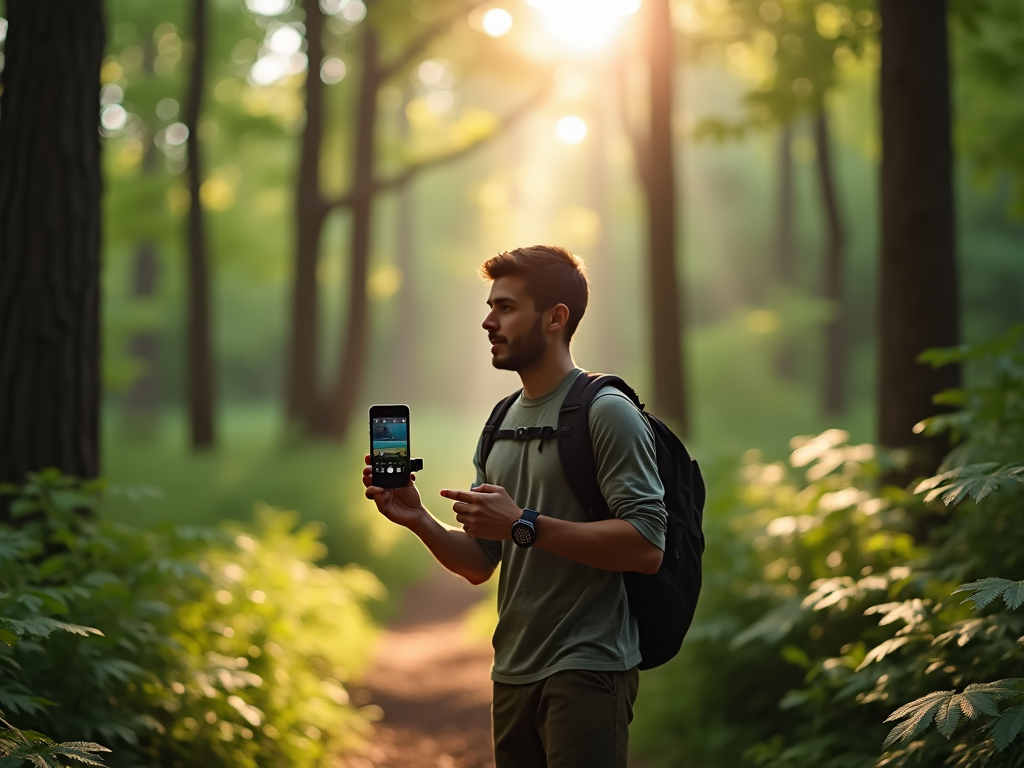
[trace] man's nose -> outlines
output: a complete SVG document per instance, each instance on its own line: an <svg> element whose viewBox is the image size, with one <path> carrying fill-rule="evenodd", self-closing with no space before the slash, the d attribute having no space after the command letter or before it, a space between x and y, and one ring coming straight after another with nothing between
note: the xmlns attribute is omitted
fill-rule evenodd
<svg viewBox="0 0 1024 768"><path fill-rule="evenodd" d="M488 313L485 317L482 323L482 327L486 330L492 330L497 329L498 325L495 320L493 313Z"/></svg>

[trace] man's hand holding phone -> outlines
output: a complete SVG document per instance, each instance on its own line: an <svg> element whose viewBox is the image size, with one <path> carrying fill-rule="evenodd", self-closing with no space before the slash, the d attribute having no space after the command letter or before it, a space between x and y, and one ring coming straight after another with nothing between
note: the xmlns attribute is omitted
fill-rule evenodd
<svg viewBox="0 0 1024 768"><path fill-rule="evenodd" d="M409 484L403 488L393 489L385 489L372 485L372 477L371 456L367 453L364 458L366 466L363 471L363 483L366 488L365 495L376 503L378 510L386 517L393 522L408 528L412 527L416 522L421 520L425 512L418 490L414 486L415 473L410 474Z"/></svg>

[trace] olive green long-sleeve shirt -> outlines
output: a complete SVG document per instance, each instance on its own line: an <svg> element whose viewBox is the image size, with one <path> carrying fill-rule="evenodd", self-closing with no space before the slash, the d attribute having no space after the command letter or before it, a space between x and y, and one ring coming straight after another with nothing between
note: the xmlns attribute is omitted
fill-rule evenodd
<svg viewBox="0 0 1024 768"><path fill-rule="evenodd" d="M495 658L491 679L503 683L531 683L563 670L625 671L640 663L636 620L630 615L621 573L593 568L537 548L522 549L511 542L478 541L493 564L499 564L498 623L493 638ZM663 550L667 515L663 500L664 492L657 470L654 436L645 418L629 399L612 387L600 390L590 409L589 420L600 488L612 514L631 523L649 541ZM485 482L503 486L518 506L539 511L538 536L543 536L544 515L584 523L590 519L574 496L562 471L556 442L535 440L499 440L494 443L485 468L480 465L479 445L474 459L477 485ZM571 383L581 371L574 368L553 391L535 400L521 396L510 408L500 427L557 426L559 408Z"/></svg>

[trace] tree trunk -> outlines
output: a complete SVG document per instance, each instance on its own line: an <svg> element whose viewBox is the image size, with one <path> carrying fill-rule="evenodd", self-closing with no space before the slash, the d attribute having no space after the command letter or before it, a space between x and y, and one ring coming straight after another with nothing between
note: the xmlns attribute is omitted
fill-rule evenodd
<svg viewBox="0 0 1024 768"><path fill-rule="evenodd" d="M687 395L683 371L683 342L685 338L685 314L676 263L676 215L678 208L676 193L674 149L672 130L673 100L673 31L668 0L652 0L647 3L649 84L650 89L649 141L646 162L646 190L648 217L648 284L651 303L651 347L654 375L654 402L659 415L673 422L684 434L688 432Z"/></svg>
<svg viewBox="0 0 1024 768"><path fill-rule="evenodd" d="M9 28L0 112L0 376L0 482L24 483L27 473L51 467L86 479L100 473L99 414L101 388L99 335L101 191L100 144L98 135L99 73L105 41L101 0L8 0ZM6 505L0 502L0 519L6 518Z"/></svg>
<svg viewBox="0 0 1024 768"><path fill-rule="evenodd" d="M621 365L620 319L616 310L615 269L612 244L612 230L613 218L609 199L608 146L608 131L614 106L610 101L620 96L609 91L597 94L592 101L591 124L588 140L591 144L589 198L600 223L599 239L591 248L587 263L592 282L591 291L591 322L597 344L591 347L598 370L617 371ZM597 71L606 82L614 82L610 66L606 65Z"/></svg>
<svg viewBox="0 0 1024 768"><path fill-rule="evenodd" d="M215 442L214 421L214 373L212 364L209 271L204 215L200 197L202 178L198 126L203 99L207 49L207 0L192 0L192 32L193 54L190 70L188 90L184 113L184 121L188 131L187 150L189 187L191 202L189 211L187 236L188 258L187 388L192 448L198 450L212 448Z"/></svg>
<svg viewBox="0 0 1024 768"><path fill-rule="evenodd" d="M826 323L823 330L823 355L824 365L822 385L822 403L824 415L835 418L842 415L846 407L846 377L847 355L845 335L845 308L843 296L843 280L845 257L845 237L832 166L828 122L824 103L815 120L815 135L819 183L826 220L827 240L823 269L822 294L832 305L834 314Z"/></svg>
<svg viewBox="0 0 1024 768"><path fill-rule="evenodd" d="M350 281L346 323L342 333L343 344L331 399L327 407L330 436L339 439L344 438L352 416L365 374L366 341L369 333L367 283L374 188L374 169L376 110L377 94L380 84L378 35L369 23L363 25L363 70L357 109L357 121L353 163L354 173L351 201Z"/></svg>
<svg viewBox="0 0 1024 768"><path fill-rule="evenodd" d="M777 285L784 289L793 289L795 282L795 249L794 226L793 165L791 150L793 139L793 129L792 122L787 122L780 127L778 154L778 213L774 279ZM776 360L776 369L780 377L786 380L794 380L796 373L796 349L791 339L783 338L778 350Z"/></svg>
<svg viewBox="0 0 1024 768"><path fill-rule="evenodd" d="M131 429L144 434L149 433L158 425L160 406L159 335L152 329L145 329L133 335L129 343L129 352L141 367L141 372L125 395L123 403L128 424ZM132 289L133 298L143 301L151 299L156 295L159 267L155 243L144 239L136 248ZM147 131L143 137L144 147L141 165L142 174L147 175L154 171L158 158L151 131ZM153 75L154 45L151 36L146 36L143 69L147 76Z"/></svg>
<svg viewBox="0 0 1024 768"><path fill-rule="evenodd" d="M131 429L146 432L153 430L158 425L160 402L159 355L159 337L153 329L147 329L134 334L130 341L129 352L142 368L141 372L125 395L124 406ZM156 292L159 266L155 247L152 242L142 242L137 246L135 258L132 293L134 299L142 301L151 300Z"/></svg>
<svg viewBox="0 0 1024 768"><path fill-rule="evenodd" d="M916 446L916 460L902 476L903 481L934 470L947 447L946 440L913 438L914 424L940 410L931 402L933 394L959 384L959 368L949 366L934 370L914 360L925 348L955 346L959 341L958 286L956 258L946 3L942 0L929 3L881 0L882 32L881 98L882 118L880 312L879 441L886 447Z"/></svg>
<svg viewBox="0 0 1024 768"><path fill-rule="evenodd" d="M392 331L392 342L386 367L389 377L385 389L392 402L404 402L411 405L410 398L415 396L416 388L409 388L407 383L420 381L420 374L417 354L421 340L413 333L418 315L417 289L415 220L416 214L414 180L400 187L398 193L396 219L396 265L402 277L402 281L395 298L397 305L397 321ZM399 116L402 141L409 141L409 124L404 108Z"/></svg>
<svg viewBox="0 0 1024 768"><path fill-rule="evenodd" d="M319 174L324 117L324 85L319 76L319 67L323 57L323 15L317 0L302 0L305 13L308 65L305 90L306 100L306 121L301 143L295 203L296 241L296 256L292 300L288 366L286 414L290 423L303 425L307 433L317 433L320 340L319 327L319 296L317 273L321 236L326 210L321 191Z"/></svg>

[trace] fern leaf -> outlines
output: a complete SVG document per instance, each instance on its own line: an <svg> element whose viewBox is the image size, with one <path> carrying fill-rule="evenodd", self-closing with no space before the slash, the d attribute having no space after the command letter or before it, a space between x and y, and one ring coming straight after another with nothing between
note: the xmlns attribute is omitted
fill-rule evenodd
<svg viewBox="0 0 1024 768"><path fill-rule="evenodd" d="M1008 586L1001 595L1010 609L1015 609L1024 604L1024 581L1019 581Z"/></svg>
<svg viewBox="0 0 1024 768"><path fill-rule="evenodd" d="M962 602L974 602L976 609L982 609L1000 596L1007 592L1009 588L1020 584L1024 586L1024 582L1014 582L999 578L988 578L960 586L952 594L967 592L973 593Z"/></svg>
<svg viewBox="0 0 1024 768"><path fill-rule="evenodd" d="M897 637L885 641L868 652L864 659L855 671L859 671L874 662L880 660L900 647L910 642L911 638L907 636Z"/></svg>
<svg viewBox="0 0 1024 768"><path fill-rule="evenodd" d="M954 695L942 703L935 717L935 723L938 731L945 737L949 739L959 723L961 719L960 695Z"/></svg>
<svg viewBox="0 0 1024 768"><path fill-rule="evenodd" d="M1016 688L1021 679L1007 679L989 683L975 684L967 686L962 694L960 706L966 716L971 719L976 719L981 714L995 717L999 715L999 709L996 702L1007 697L1015 695L1019 692Z"/></svg>
<svg viewBox="0 0 1024 768"><path fill-rule="evenodd" d="M908 741L926 729L931 723L939 709L955 694L951 691L943 691L930 694L902 707L887 718L886 722L906 717L907 719L892 729L883 743L883 748L887 748L897 741Z"/></svg>
<svg viewBox="0 0 1024 768"><path fill-rule="evenodd" d="M1002 751L1019 735L1024 727L1024 705L1019 705L1006 710L992 725L992 731L997 751Z"/></svg>
<svg viewBox="0 0 1024 768"><path fill-rule="evenodd" d="M923 708L929 707L934 703L936 707L940 705L942 701L955 695L956 692L952 690L946 691L936 691L902 706L892 713L884 722L890 722L901 719Z"/></svg>

